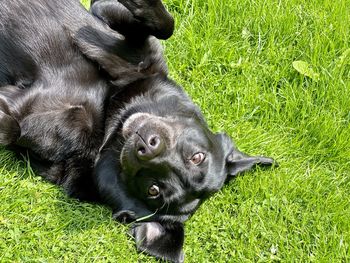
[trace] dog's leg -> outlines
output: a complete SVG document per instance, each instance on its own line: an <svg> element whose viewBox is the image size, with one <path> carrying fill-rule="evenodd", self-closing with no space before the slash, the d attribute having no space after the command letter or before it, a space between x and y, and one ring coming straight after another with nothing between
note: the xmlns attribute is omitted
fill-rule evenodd
<svg viewBox="0 0 350 263"><path fill-rule="evenodd" d="M122 87L134 81L148 76L154 74L167 74L167 67L163 57L162 48L156 37L163 38L169 37L172 33L173 29L173 20L159 0L154 0L154 7L149 0L128 1L104 0L94 1L91 7L93 14L105 22L105 23L96 23L96 17L87 17L88 21L83 27L73 26L69 25L67 28L74 42L87 57L97 62L111 77L111 79L116 86ZM104 24L106 23L111 26L109 27Z"/></svg>
<svg viewBox="0 0 350 263"><path fill-rule="evenodd" d="M8 106L5 99L0 97L0 145L9 145L15 142L19 138L21 129L18 123L15 118L11 116Z"/></svg>
<svg viewBox="0 0 350 263"><path fill-rule="evenodd" d="M93 0L91 3L91 11L93 14L101 19L113 29L119 32L128 38L136 39L137 40L148 37L150 35L152 35L159 39L167 39L172 35L174 28L174 20L170 14L169 14L160 0L118 0L120 1L112 0Z"/></svg>
<svg viewBox="0 0 350 263"><path fill-rule="evenodd" d="M117 159L114 151L106 151L101 154L95 168L95 173L96 183L101 199L113 209L113 218L123 223L129 223L139 218L146 217L155 218L151 216L155 211L151 211L145 207L142 203L135 198L130 196L127 192L125 184L121 178L120 170L117 164Z"/></svg>
<svg viewBox="0 0 350 263"><path fill-rule="evenodd" d="M20 128L18 123L14 118L0 110L0 145L9 145L15 142L19 138L20 134Z"/></svg>

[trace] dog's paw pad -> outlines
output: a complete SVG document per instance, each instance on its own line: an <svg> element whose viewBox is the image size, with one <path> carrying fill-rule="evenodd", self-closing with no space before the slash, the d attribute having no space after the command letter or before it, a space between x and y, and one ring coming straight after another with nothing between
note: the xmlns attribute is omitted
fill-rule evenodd
<svg viewBox="0 0 350 263"><path fill-rule="evenodd" d="M141 72L147 69L150 65L151 64L147 61L142 61L138 64L137 71L137 72Z"/></svg>
<svg viewBox="0 0 350 263"><path fill-rule="evenodd" d="M145 74L145 76L154 74L155 72L156 74L155 70L157 66L157 62L155 58L151 57L149 57L139 63L137 67L137 72L143 74Z"/></svg>
<svg viewBox="0 0 350 263"><path fill-rule="evenodd" d="M116 220L121 223L126 224L133 222L136 220L136 215L133 211L127 210L123 210L113 213L113 219Z"/></svg>

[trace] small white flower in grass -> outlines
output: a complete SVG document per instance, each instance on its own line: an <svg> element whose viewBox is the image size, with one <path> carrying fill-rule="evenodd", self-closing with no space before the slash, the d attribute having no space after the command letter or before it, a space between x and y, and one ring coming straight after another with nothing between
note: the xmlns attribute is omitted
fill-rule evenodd
<svg viewBox="0 0 350 263"><path fill-rule="evenodd" d="M270 249L270 252L274 255L276 255L278 252L278 245L272 245Z"/></svg>

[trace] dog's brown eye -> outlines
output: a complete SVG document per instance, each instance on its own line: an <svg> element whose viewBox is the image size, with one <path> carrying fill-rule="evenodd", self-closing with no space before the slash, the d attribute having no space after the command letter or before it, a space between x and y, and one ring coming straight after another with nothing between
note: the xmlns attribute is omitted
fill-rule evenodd
<svg viewBox="0 0 350 263"><path fill-rule="evenodd" d="M153 185L149 187L148 191L148 195L151 197L155 197L159 196L160 190L159 192L159 187L157 185Z"/></svg>
<svg viewBox="0 0 350 263"><path fill-rule="evenodd" d="M200 152L195 154L191 157L190 161L194 164L196 165L200 165L203 162L205 158L205 154Z"/></svg>

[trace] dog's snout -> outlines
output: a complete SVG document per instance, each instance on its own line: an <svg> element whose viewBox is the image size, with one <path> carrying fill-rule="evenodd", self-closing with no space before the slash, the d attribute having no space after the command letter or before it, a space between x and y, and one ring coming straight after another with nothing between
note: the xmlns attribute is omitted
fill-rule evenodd
<svg viewBox="0 0 350 263"><path fill-rule="evenodd" d="M136 146L136 153L137 157L141 160L150 160L156 157L161 153L162 153L165 148L164 140L158 135L156 134L151 134L145 137L144 139L139 133L139 139Z"/></svg>

